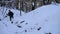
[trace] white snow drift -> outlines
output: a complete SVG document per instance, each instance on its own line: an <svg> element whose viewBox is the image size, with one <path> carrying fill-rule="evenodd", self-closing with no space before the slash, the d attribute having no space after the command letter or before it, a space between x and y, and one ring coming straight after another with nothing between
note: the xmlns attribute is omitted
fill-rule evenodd
<svg viewBox="0 0 60 34"><path fill-rule="evenodd" d="M51 32L53 34L60 34L60 26L59 28L60 24L60 5L58 4L59 5L54 5L50 4L52 5L48 5L40 7L32 11L21 16L20 15L18 10L14 9L9 9L14 12L14 17L13 22L15 23L12 24L10 23L9 18L10 17L5 18L4 20L0 21L0 33L3 34L43 34ZM23 28L18 28L17 25L23 26L21 27ZM38 31L37 28L40 27L42 28ZM2 18L1 15L2 17L1 12L1 10L0 13L0 18ZM23 21L25 22L21 24L20 22ZM32 30L29 28L34 28ZM16 24L17 21L19 23ZM28 23L27 25L25 24ZM28 31L25 31L26 30Z"/></svg>

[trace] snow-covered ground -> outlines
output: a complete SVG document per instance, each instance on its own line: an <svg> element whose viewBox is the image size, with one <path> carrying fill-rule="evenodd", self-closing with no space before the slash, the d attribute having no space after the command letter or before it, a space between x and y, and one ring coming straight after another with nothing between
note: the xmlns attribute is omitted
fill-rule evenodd
<svg viewBox="0 0 60 34"><path fill-rule="evenodd" d="M0 21L0 34L47 34L47 33L51 33L51 34L60 34L60 5L58 4L56 5L51 4L51 5L46 5L46 6L43 6L38 8L28 13L27 13L26 14L24 13L24 14L22 14L22 16L20 16L20 13L19 10L16 10L16 9L10 9L14 13L14 19L12 20L13 21L13 24L10 22L9 17L4 18L4 15L6 15L8 13L9 8L6 8L4 7L4 12L2 12L3 10L2 7L0 7L0 19L3 19ZM8 9L6 10L6 9ZM6 12L5 12L6 11Z"/></svg>

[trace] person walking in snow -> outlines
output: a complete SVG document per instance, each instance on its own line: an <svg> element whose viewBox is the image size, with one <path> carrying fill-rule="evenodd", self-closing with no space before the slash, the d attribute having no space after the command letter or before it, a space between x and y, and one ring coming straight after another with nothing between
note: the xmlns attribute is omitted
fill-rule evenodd
<svg viewBox="0 0 60 34"><path fill-rule="evenodd" d="M14 14L10 9L7 15L9 16L11 22L12 18L15 18L13 16Z"/></svg>

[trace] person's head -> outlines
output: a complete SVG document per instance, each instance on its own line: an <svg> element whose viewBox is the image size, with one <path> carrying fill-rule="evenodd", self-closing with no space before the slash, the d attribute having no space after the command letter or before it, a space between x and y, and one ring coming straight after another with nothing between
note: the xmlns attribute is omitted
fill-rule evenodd
<svg viewBox="0 0 60 34"><path fill-rule="evenodd" d="M10 9L9 12L12 12Z"/></svg>
<svg viewBox="0 0 60 34"><path fill-rule="evenodd" d="M9 11L10 13L10 10Z"/></svg>

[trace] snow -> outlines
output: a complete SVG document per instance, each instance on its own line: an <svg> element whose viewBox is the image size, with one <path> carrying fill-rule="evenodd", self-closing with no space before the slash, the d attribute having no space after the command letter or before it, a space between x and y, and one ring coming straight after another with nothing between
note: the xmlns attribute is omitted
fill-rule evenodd
<svg viewBox="0 0 60 34"><path fill-rule="evenodd" d="M11 24L11 21L9 20L9 17L6 17L5 19L3 15L6 15L6 13L8 13L9 8L6 8L4 6L5 10L4 11L7 9L7 10L5 14L2 14L2 11L0 11L0 19L3 19L2 21L0 21L0 34L45 34L51 32L52 34L60 34L60 27L59 26L60 25L60 5L58 4L56 5L51 4L51 5L46 5L46 6L43 6L38 8L28 13L25 14L23 11L24 14L22 14L22 16L20 16L20 11L15 9L10 9L14 13L14 19L12 20L13 21L13 24ZM41 27L41 29L39 31L37 30L38 28ZM22 28L17 27L18 25L21 26ZM1 9L1 7L0 8ZM3 18L4 18L4 19Z"/></svg>
<svg viewBox="0 0 60 34"><path fill-rule="evenodd" d="M29 24L29 26L33 27L34 25L32 25L38 23L41 28L42 26L42 29L40 33L43 34L45 34L41 32L52 32L52 34L59 34L59 24L60 20L59 22L60 18L60 6L52 5L48 5L46 6L40 7L33 11L29 13L24 17L22 18L26 20L24 21L27 21ZM28 17L28 18L27 19L27 17ZM38 27L39 26L37 26L37 27ZM35 26L35 27L36 27L36 26Z"/></svg>

